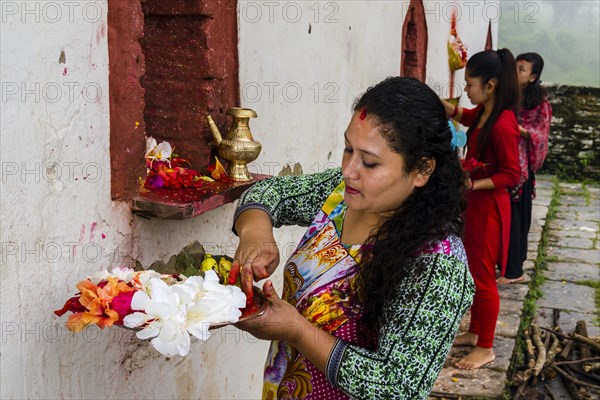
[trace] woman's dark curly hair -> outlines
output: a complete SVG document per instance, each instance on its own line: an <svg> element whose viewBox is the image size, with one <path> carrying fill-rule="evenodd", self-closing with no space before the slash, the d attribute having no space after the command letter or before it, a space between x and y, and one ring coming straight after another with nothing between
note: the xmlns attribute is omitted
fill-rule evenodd
<svg viewBox="0 0 600 400"><path fill-rule="evenodd" d="M522 108L530 110L539 106L547 95L545 88L541 84L541 76L544 66L544 60L540 55L534 52L529 52L527 53L522 53L515 58L517 62L522 60L531 63L531 74L535 75L536 77L534 81L528 83L526 87L522 91Z"/></svg>
<svg viewBox="0 0 600 400"><path fill-rule="evenodd" d="M443 239L450 235L461 235L463 226L461 216L465 206L464 197L464 174L456 151L451 144L452 137L443 105L434 91L416 79L401 77L390 77L370 88L354 103L354 112L366 110L368 118L372 118L392 149L404 158L404 175L417 170L430 175L427 184L416 189L405 201L369 238L363 254L364 261L356 281L358 298L364 307L363 322L364 327L380 327L383 320L383 307L393 295L396 287L411 268L418 268L412 261L427 244ZM428 170L429 159L435 159L435 167L433 171Z"/></svg>

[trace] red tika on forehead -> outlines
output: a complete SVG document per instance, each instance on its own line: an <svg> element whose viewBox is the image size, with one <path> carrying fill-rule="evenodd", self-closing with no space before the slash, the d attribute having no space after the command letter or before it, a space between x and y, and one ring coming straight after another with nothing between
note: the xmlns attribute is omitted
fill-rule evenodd
<svg viewBox="0 0 600 400"><path fill-rule="evenodd" d="M366 118L367 114L367 110L365 107L361 112L359 118L361 119L359 120L364 120Z"/></svg>

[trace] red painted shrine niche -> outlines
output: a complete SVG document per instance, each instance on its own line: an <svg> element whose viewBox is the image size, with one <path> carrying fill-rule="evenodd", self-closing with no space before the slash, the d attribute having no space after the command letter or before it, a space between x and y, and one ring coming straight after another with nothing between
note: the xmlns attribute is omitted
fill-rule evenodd
<svg viewBox="0 0 600 400"><path fill-rule="evenodd" d="M223 132L227 132L231 120L223 114L230 107L239 106L238 51L236 0L108 0L110 119L111 191L114 200L131 200L138 196L140 187L139 178L145 178L145 136L153 136L159 143L165 139L175 147L175 152L190 161L194 168L204 174L210 162L212 137L204 117L210 114Z"/></svg>
<svg viewBox="0 0 600 400"><path fill-rule="evenodd" d="M401 67L400 75L407 77L415 77L424 83L426 76L427 49L428 37L426 19L422 0L410 0L402 30Z"/></svg>

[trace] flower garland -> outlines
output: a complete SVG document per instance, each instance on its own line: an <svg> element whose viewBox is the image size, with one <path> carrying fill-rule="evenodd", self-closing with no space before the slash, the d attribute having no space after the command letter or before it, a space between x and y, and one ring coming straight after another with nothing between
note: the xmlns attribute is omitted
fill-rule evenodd
<svg viewBox="0 0 600 400"><path fill-rule="evenodd" d="M127 268L116 268L111 271L101 271L78 283L79 293L67 300L62 309L54 311L57 316L61 316L68 312L72 312L65 324L68 329L74 332L79 332L89 326L94 324L101 328L119 325L138 330L137 337L141 339L151 339L152 346L164 356L188 355L192 336L203 341L209 339L211 326L237 322L242 315L241 309L248 308L246 296L238 286L220 284L218 274L212 269L204 272L204 276L193 276L187 277L181 274L162 275L153 270L137 271Z"/></svg>

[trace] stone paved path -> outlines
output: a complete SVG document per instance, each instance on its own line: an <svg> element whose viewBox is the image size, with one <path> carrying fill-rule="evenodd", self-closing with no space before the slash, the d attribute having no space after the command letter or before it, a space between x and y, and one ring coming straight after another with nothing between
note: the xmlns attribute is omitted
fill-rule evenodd
<svg viewBox="0 0 600 400"><path fill-rule="evenodd" d="M596 322L600 316L594 300L594 289L585 283L600 280L600 237L599 233L600 215L600 191L598 187L585 188L580 184L561 184L560 202L555 218L550 225L549 245L546 252L547 258L547 271L543 271L546 280L542 286L543 297L538 300L535 322L541 326L552 326L553 308L561 310L559 324L564 332L571 333L575 327L576 320L586 320L589 336L600 336L600 328Z"/></svg>
<svg viewBox="0 0 600 400"><path fill-rule="evenodd" d="M536 303L537 313L533 322L544 327L552 325L553 308L561 309L559 324L564 332L572 333L576 321L582 319L587 322L589 336L600 336L600 329L598 325L599 311L594 302L594 289L584 283L588 281L600 281L600 189L596 187L587 187L581 184L570 184L560 183L560 204L553 220L549 225L549 240L546 253L548 264L543 273L545 281L541 289L543 295ZM495 350L496 360L477 370L466 371L455 368L453 364L469 351L468 347L453 348L433 390L454 395L466 399L473 397L480 399L501 399L506 382L506 375L513 353L524 300L529 288L527 278L526 283L500 286L501 308L496 330ZM534 201L531 231L529 237L528 259L524 266L525 273L531 278L542 232L553 192L551 177L541 175L537 180L537 197ZM468 314L461 326L461 330L468 329Z"/></svg>

